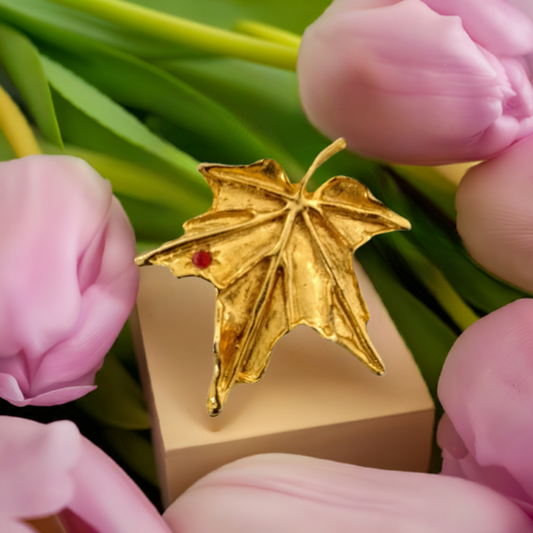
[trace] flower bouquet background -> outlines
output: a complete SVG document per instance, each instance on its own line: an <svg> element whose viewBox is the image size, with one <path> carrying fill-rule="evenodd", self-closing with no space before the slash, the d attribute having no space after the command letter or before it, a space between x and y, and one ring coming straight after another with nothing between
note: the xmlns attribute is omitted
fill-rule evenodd
<svg viewBox="0 0 533 533"><path fill-rule="evenodd" d="M69 183L69 171L88 176L94 171L76 162L49 168L50 183L38 182L36 163L25 159L25 170L15 171L4 199L20 198L1 207L2 291L26 268L49 255L57 262L42 266L19 298L3 299L0 316L26 317L19 332L6 321L0 345L23 334L32 339L33 358L19 354L18 366L8 362L9 347L3 350L0 413L46 422L66 418L75 421L82 433L113 457L157 505L157 482L149 434L150 421L142 394L127 324L118 334L132 306L136 283L132 256L178 236L184 221L208 210L212 194L196 168L201 160L238 165L267 157L277 160L296 181L302 176L312 160L330 141L309 122L300 102L296 68L301 34L331 3L325 0L232 2L224 1L0 0L0 83L3 89L0 123L0 159L7 162L28 154L70 155L84 160L111 183L122 209L105 184L85 177L81 189ZM533 287L531 275L523 270L533 241L514 243L496 229L526 221L531 196L506 195L504 173L525 174L531 142L527 140L504 152L533 129L533 99L525 60L533 48L533 35L529 20L504 1L489 1L490 9L473 0L462 6L434 1L354 2L338 0L307 33L299 57L300 94L309 118L328 136L344 135L352 149L327 162L313 175L311 189L335 175L353 176L368 186L374 195L413 224L410 232L389 234L367 244L356 253L412 353L437 404L437 384L446 356L461 333L478 319L526 296ZM474 256L507 282L489 273L470 256L456 230L456 185L431 165L494 158L472 171L458 198L460 230ZM66 326L52 327L56 339L49 340L50 322L33 314L41 299L53 299ZM120 304L97 318L101 323L72 324L75 311L86 319L99 304L100 295L112 292ZM484 224L507 199L516 205L516 221L495 216L494 231L484 234ZM75 221L69 228L59 218L49 225L44 214L56 212ZM72 262L78 265L77 278L65 284ZM133 248L124 212L134 228L137 247ZM31 225L16 225L28 211L32 213ZM415 40L407 38L414 28L425 28ZM41 213L36 206L36 196L47 202ZM487 238L498 253L487 256ZM485 179L483 196L474 183ZM433 470L440 471L437 448ZM524 249L518 264L512 254ZM85 290L94 286L94 300ZM97 213L92 205L106 206ZM56 356L48 347L59 346Z"/></svg>

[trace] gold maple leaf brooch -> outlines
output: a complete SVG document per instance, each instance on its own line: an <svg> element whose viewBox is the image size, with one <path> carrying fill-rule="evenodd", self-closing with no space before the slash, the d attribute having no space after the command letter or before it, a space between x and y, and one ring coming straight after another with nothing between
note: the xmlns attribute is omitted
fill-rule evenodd
<svg viewBox="0 0 533 533"><path fill-rule="evenodd" d="M366 328L369 314L358 285L352 263L354 251L376 234L410 228L410 223L375 199L366 186L351 178L342 176L332 178L311 194L306 189L306 184L317 167L346 146L344 139L339 139L318 155L300 184L292 184L278 162L268 158L246 166L202 164L198 167L213 191L213 204L208 212L185 223L183 236L137 258L137 265L165 265L178 277L199 276L208 280L217 288L214 346L214 372L207 399L207 412L214 417L222 411L232 387L240 383L254 383L260 380L268 365L274 345L280 338L300 324L304 324L316 330L321 336L342 346L359 359L376 375L384 374L385 368L370 340Z"/></svg>

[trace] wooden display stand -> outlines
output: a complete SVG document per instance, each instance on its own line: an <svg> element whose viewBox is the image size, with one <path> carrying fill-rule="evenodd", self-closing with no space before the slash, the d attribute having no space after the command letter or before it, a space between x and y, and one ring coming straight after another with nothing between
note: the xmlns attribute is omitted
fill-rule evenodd
<svg viewBox="0 0 533 533"><path fill-rule="evenodd" d="M161 489L165 507L202 476L222 465L248 455L271 452L293 453L366 466L400 470L423 471L428 468L434 417L434 408L430 395L415 363L365 273L356 263L356 273L371 315L368 329L371 338L386 365L387 373L384 377L375 377L356 359L340 347L323 339L310 328L300 326L276 344L266 376L258 384L237 386L231 393L224 412L218 418L210 419L205 410L206 396L212 373L215 290L211 284L199 278L175 279L169 270L163 267L145 267L141 269L141 282L136 309L132 316L132 328L144 386L152 416L154 445Z"/></svg>

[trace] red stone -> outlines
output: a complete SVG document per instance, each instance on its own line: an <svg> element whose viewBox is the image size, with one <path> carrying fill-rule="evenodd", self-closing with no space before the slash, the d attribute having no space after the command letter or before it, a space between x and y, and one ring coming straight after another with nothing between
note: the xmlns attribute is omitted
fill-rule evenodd
<svg viewBox="0 0 533 533"><path fill-rule="evenodd" d="M194 253L192 258L192 262L195 267L199 269L205 269L211 265L212 259L211 255L208 251L201 250Z"/></svg>

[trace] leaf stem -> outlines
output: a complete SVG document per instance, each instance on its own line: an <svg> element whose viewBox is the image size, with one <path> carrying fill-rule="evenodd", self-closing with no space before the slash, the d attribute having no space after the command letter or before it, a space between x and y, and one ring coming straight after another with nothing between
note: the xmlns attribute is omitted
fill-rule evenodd
<svg viewBox="0 0 533 533"><path fill-rule="evenodd" d="M25 117L22 113L17 105L3 88L0 85L0 127L9 143L13 149L17 157L22 157L41 153L39 146L33 133Z"/></svg>
<svg viewBox="0 0 533 533"><path fill-rule="evenodd" d="M235 31L263 39L269 41L278 43L298 49L301 42L301 36L283 29L277 27L254 21L248 20L240 20L235 26Z"/></svg>
<svg viewBox="0 0 533 533"><path fill-rule="evenodd" d="M300 184L300 194L302 194L305 189L307 183L318 167L320 166L337 153L345 149L347 144L343 138L339 138L330 145L320 152L301 181Z"/></svg>
<svg viewBox="0 0 533 533"><path fill-rule="evenodd" d="M297 50L294 46L283 45L278 42L271 42L200 23L120 0L49 0L55 3L62 4L149 36L161 39L174 43L188 46L210 53L235 57L288 70L296 70Z"/></svg>

